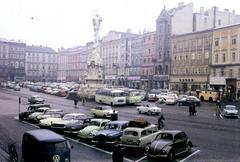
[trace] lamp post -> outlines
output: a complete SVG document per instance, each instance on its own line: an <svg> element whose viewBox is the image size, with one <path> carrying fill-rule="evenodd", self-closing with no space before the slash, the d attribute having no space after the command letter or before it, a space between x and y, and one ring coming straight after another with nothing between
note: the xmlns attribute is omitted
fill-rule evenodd
<svg viewBox="0 0 240 162"><path fill-rule="evenodd" d="M116 74L116 79L115 84L119 82L117 81L118 77L118 73L119 65L118 63L113 63L113 67L116 69L116 73L115 76Z"/></svg>

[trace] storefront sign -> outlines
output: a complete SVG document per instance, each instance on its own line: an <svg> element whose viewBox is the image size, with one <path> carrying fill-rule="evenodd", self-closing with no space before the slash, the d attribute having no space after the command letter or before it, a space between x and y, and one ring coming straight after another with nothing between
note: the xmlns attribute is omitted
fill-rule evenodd
<svg viewBox="0 0 240 162"><path fill-rule="evenodd" d="M153 79L156 80L165 81L169 80L169 76L167 75L154 75Z"/></svg>
<svg viewBox="0 0 240 162"><path fill-rule="evenodd" d="M226 78L224 77L210 77L209 79L210 85L226 85Z"/></svg>
<svg viewBox="0 0 240 162"><path fill-rule="evenodd" d="M129 80L140 80L140 77L138 76L131 76L126 78Z"/></svg>

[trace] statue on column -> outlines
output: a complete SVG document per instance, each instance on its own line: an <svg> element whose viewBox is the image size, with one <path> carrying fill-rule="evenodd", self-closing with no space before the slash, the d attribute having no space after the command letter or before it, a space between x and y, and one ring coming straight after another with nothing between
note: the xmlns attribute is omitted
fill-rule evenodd
<svg viewBox="0 0 240 162"><path fill-rule="evenodd" d="M102 19L100 15L99 14L95 14L97 15L94 15L93 20L94 36L93 50L91 54L90 55L88 63L88 65L91 65L94 60L95 65L99 65L100 63L100 53L99 38L100 40L99 35L100 25L102 21Z"/></svg>
<svg viewBox="0 0 240 162"><path fill-rule="evenodd" d="M88 67L87 73L85 78L88 83L97 83L102 81L102 69L100 55L100 48L99 37L100 25L102 21L102 17L98 14L95 14L93 18L93 22L94 36L93 47L92 51L89 55L87 63Z"/></svg>

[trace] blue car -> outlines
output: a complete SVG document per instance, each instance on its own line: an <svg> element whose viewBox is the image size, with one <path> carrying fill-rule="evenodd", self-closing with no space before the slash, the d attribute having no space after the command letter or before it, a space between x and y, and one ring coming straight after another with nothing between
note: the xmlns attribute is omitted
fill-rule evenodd
<svg viewBox="0 0 240 162"><path fill-rule="evenodd" d="M178 102L177 100L179 106L188 106L192 104L194 104L196 106L200 106L201 104L200 98L199 100L197 97L193 96L186 96L188 97L183 97L179 99L178 98Z"/></svg>
<svg viewBox="0 0 240 162"><path fill-rule="evenodd" d="M108 123L103 130L98 131L96 135L93 139L92 142L99 145L109 144L112 145L117 144L120 140L121 135L122 137L123 131L124 129L128 127L129 123L129 121L121 121L117 120L119 121L113 121Z"/></svg>

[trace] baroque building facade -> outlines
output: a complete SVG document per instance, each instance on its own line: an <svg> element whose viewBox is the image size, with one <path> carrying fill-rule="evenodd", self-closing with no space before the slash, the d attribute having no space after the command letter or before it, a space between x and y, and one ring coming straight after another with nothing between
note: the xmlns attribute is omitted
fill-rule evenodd
<svg viewBox="0 0 240 162"><path fill-rule="evenodd" d="M86 46L81 46L70 48L66 48L68 49L61 48L58 53L59 53L58 62L58 76L57 80L61 82L68 82L72 81L79 82L83 82L87 69L87 58L91 49L92 45L92 43L87 43Z"/></svg>
<svg viewBox="0 0 240 162"><path fill-rule="evenodd" d="M127 83L127 78L129 75L129 73L131 65L131 50L132 52L131 46L132 40L136 35L129 32L123 33L125 32L122 32L110 31L107 36L102 37L101 46L100 58L102 59L103 73L105 81L105 83L112 85L123 85L127 86L128 82Z"/></svg>
<svg viewBox="0 0 240 162"><path fill-rule="evenodd" d="M26 74L26 80L33 81L44 81L42 82L49 81L57 81L57 59L58 55L56 51L49 47L47 47L31 45L32 46L26 46L26 66L25 70Z"/></svg>
<svg viewBox="0 0 240 162"><path fill-rule="evenodd" d="M211 59L212 49L212 30L205 30L205 31L190 33L179 35L172 36L172 49L171 66L170 85L170 89L175 90L182 92L191 91L195 91L198 89L207 89L209 82L209 75L210 71L209 67Z"/></svg>
<svg viewBox="0 0 240 162"><path fill-rule="evenodd" d="M240 41L240 24L236 24L238 25L233 25L216 29L213 32L213 51L211 61L210 85L216 89L221 89L225 91L225 92L235 98L240 96Z"/></svg>
<svg viewBox="0 0 240 162"><path fill-rule="evenodd" d="M5 39L0 39L0 70L1 68L0 75L0 81L20 81L25 80L25 50L26 44L18 41L7 40Z"/></svg>
<svg viewBox="0 0 240 162"><path fill-rule="evenodd" d="M156 21L156 54L157 58L156 69L156 75L155 73L154 78L156 81L156 87L159 88L168 88L169 86L169 78L171 67L171 36L177 34L189 33L192 32L193 20L193 5L192 3L185 5L183 3L179 3L178 7L169 10L163 9L160 14L157 20Z"/></svg>

